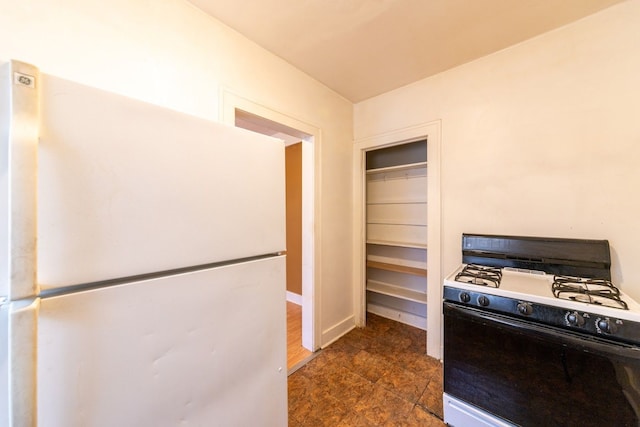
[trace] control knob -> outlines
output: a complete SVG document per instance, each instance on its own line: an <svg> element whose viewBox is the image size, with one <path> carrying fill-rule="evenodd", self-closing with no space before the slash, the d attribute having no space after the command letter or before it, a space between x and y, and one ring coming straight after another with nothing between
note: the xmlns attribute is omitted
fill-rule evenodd
<svg viewBox="0 0 640 427"><path fill-rule="evenodd" d="M517 311L521 314L527 316L532 314L533 312L533 307L531 303L525 302L521 302L517 304Z"/></svg>
<svg viewBox="0 0 640 427"><path fill-rule="evenodd" d="M478 304L481 306L485 307L489 305L490 303L490 302L489 298L483 295L481 295L478 299Z"/></svg>
<svg viewBox="0 0 640 427"><path fill-rule="evenodd" d="M468 292L462 292L459 297L460 299L463 303L467 303L469 302L471 298Z"/></svg>
<svg viewBox="0 0 640 427"><path fill-rule="evenodd" d="M596 329L600 332L610 334L612 334L616 332L616 328L613 322L611 322L609 318L597 318L595 323L596 325Z"/></svg>
<svg viewBox="0 0 640 427"><path fill-rule="evenodd" d="M580 327L584 326L585 322L585 321L584 317L575 311L571 312L568 312L566 316L567 323L571 326L575 326Z"/></svg>

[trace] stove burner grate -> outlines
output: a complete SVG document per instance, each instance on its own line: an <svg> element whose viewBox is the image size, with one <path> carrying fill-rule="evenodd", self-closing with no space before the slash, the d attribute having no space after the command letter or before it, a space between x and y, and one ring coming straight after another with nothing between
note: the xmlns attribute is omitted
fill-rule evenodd
<svg viewBox="0 0 640 427"><path fill-rule="evenodd" d="M498 288L502 277L502 272L500 268L486 266L475 264L467 264L455 277L455 281L490 287Z"/></svg>
<svg viewBox="0 0 640 427"><path fill-rule="evenodd" d="M619 289L614 286L609 280L599 279L584 278L569 276L558 276L554 276L552 288L553 293L556 298L563 299L628 310L627 304L621 299Z"/></svg>

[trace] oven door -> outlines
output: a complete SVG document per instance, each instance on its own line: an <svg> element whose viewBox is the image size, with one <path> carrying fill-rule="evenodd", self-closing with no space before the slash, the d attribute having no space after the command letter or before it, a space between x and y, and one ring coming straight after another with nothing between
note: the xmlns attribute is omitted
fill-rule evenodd
<svg viewBox="0 0 640 427"><path fill-rule="evenodd" d="M444 390L445 394L510 423L523 426L638 426L640 403L640 350L635 347L525 321L519 319L491 313L453 303L444 302Z"/></svg>

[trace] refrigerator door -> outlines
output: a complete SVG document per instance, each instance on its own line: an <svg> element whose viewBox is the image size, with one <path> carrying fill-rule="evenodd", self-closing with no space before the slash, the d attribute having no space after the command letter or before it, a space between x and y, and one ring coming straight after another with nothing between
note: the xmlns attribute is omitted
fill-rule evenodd
<svg viewBox="0 0 640 427"><path fill-rule="evenodd" d="M0 426L37 426L36 411L36 398L37 376L36 369L37 343L37 316L39 309L39 298L4 304L0 304Z"/></svg>
<svg viewBox="0 0 640 427"><path fill-rule="evenodd" d="M42 289L85 283L278 252L285 249L285 211L284 143L280 140L190 116L46 75L40 74L40 140L38 146L38 283Z"/></svg>
<svg viewBox="0 0 640 427"><path fill-rule="evenodd" d="M281 256L157 279L42 299L38 319L38 427L189 426L283 426L287 424L286 377L285 259Z"/></svg>

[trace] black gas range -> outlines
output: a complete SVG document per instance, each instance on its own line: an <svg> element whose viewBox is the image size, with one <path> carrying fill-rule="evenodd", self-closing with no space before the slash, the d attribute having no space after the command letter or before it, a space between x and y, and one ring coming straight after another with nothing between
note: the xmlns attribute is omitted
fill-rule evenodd
<svg viewBox="0 0 640 427"><path fill-rule="evenodd" d="M640 306L611 282L611 263L609 243L605 240L593 240L466 234L462 238L463 264L444 281L444 390L445 422L455 426L478 425L479 419L486 425L506 426L513 425L640 425ZM568 404L580 406L587 405L599 409L588 416L567 408Z"/></svg>

